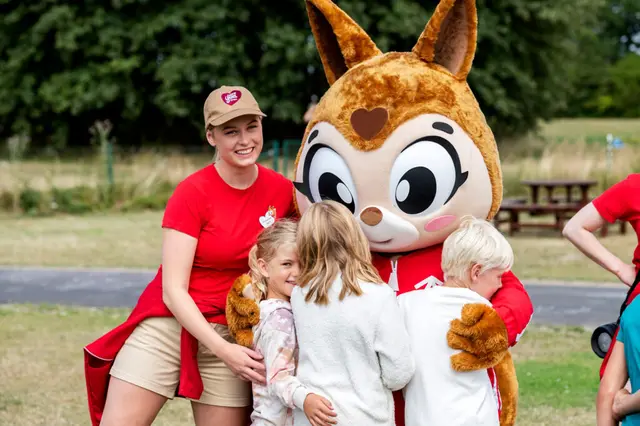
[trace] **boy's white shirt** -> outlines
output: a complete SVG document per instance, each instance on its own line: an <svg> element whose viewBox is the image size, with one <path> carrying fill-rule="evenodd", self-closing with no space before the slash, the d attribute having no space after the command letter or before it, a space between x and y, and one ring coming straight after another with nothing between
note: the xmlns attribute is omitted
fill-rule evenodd
<svg viewBox="0 0 640 426"><path fill-rule="evenodd" d="M461 317L462 306L469 303L482 303L491 306L490 302L470 289L439 286L430 289L413 291L400 295L398 299L411 342L416 368L414 376L403 391L405 400L405 426L412 426L499 426L498 403L486 369L469 372L457 372L452 369L450 359L452 355L460 352L450 348L447 343L447 334L452 320Z"/></svg>
<svg viewBox="0 0 640 426"><path fill-rule="evenodd" d="M342 301L338 300L342 285L341 276L337 276L329 292L329 305L319 305L304 300L309 287L293 289L291 300L299 346L298 378L312 392L323 396L330 400L336 413L338 425L395 426L392 390L402 389L412 377L415 368L408 336L405 329L395 293L388 285L359 282L364 293L360 296L348 296ZM309 425L308 420L300 410L294 410L294 425Z"/></svg>

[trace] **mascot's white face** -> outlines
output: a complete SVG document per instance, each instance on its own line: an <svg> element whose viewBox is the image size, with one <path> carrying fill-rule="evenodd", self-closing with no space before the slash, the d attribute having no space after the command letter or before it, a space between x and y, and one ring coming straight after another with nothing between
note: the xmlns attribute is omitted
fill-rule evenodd
<svg viewBox="0 0 640 426"><path fill-rule="evenodd" d="M307 132L309 136L302 146L295 179L297 203L302 214L310 203L329 199L342 203L355 215L369 241L372 251L395 253L409 251L441 243L457 226L462 216L469 214L479 217L487 217L491 206L491 183L482 155L474 143L455 121L438 114L423 114L400 125L378 149L366 152L358 150L329 122L318 122Z"/></svg>

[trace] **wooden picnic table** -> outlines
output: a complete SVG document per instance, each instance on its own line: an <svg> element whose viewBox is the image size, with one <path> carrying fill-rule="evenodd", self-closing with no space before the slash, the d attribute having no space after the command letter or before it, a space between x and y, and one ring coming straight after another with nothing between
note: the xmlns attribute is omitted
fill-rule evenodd
<svg viewBox="0 0 640 426"><path fill-rule="evenodd" d="M561 231L567 219L591 201L589 194L589 189L597 184L597 180L566 179L568 180L522 180L522 184L531 188L531 199L523 198L515 198L503 200L500 210L494 219L496 226L505 222L509 224L509 234L512 235L523 227L530 227L551 228ZM520 219L520 213L525 213L530 216L551 215L555 217L555 223L544 223L538 222L522 223ZM554 197L553 193L555 189L560 187L565 189L565 197ZM546 189L546 203L540 200L540 188ZM620 233L626 234L626 222L620 221ZM601 235L606 236L608 232L608 223L601 228ZM578 189L580 193L579 199L572 198L573 189ZM508 218L504 218L500 213L508 214Z"/></svg>
<svg viewBox="0 0 640 426"><path fill-rule="evenodd" d="M589 193L590 188L597 185L598 181L594 180L566 179L568 180L525 180L521 181L522 184L531 188L531 204L536 205L540 204L539 197L540 188L546 189L548 203L554 203L559 202L569 204L575 203L583 207L590 202ZM554 189L559 188L565 188L566 198L559 200L553 197ZM574 188L579 189L581 195L579 200L572 200L572 193Z"/></svg>

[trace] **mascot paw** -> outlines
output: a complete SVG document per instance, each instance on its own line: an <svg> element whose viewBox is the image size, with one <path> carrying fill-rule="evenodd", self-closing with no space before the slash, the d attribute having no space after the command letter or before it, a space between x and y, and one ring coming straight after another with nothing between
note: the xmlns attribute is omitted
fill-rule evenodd
<svg viewBox="0 0 640 426"><path fill-rule="evenodd" d="M465 305L462 310L461 319L456 319L452 321L447 337L448 343L452 349L461 350L462 352L451 356L451 362L452 368L457 371L471 371L493 367L504 357L508 349L508 338L505 325L494 309L487 305L481 303Z"/></svg>
<svg viewBox="0 0 640 426"><path fill-rule="evenodd" d="M259 307L255 300L251 297L253 293L251 290L251 279L248 274L243 274L235 280L233 285L228 294L226 308L226 317L230 335L237 343L243 346L251 347L253 343L253 339L252 326L258 324L260 317Z"/></svg>

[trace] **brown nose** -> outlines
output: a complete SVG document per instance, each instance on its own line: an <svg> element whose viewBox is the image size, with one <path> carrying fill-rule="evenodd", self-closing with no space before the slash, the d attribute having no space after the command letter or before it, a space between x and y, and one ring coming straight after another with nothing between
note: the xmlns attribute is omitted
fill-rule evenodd
<svg viewBox="0 0 640 426"><path fill-rule="evenodd" d="M379 209L375 207L368 207L360 213L360 217L362 221L366 224L370 226L374 226L381 222L383 217L383 213Z"/></svg>

